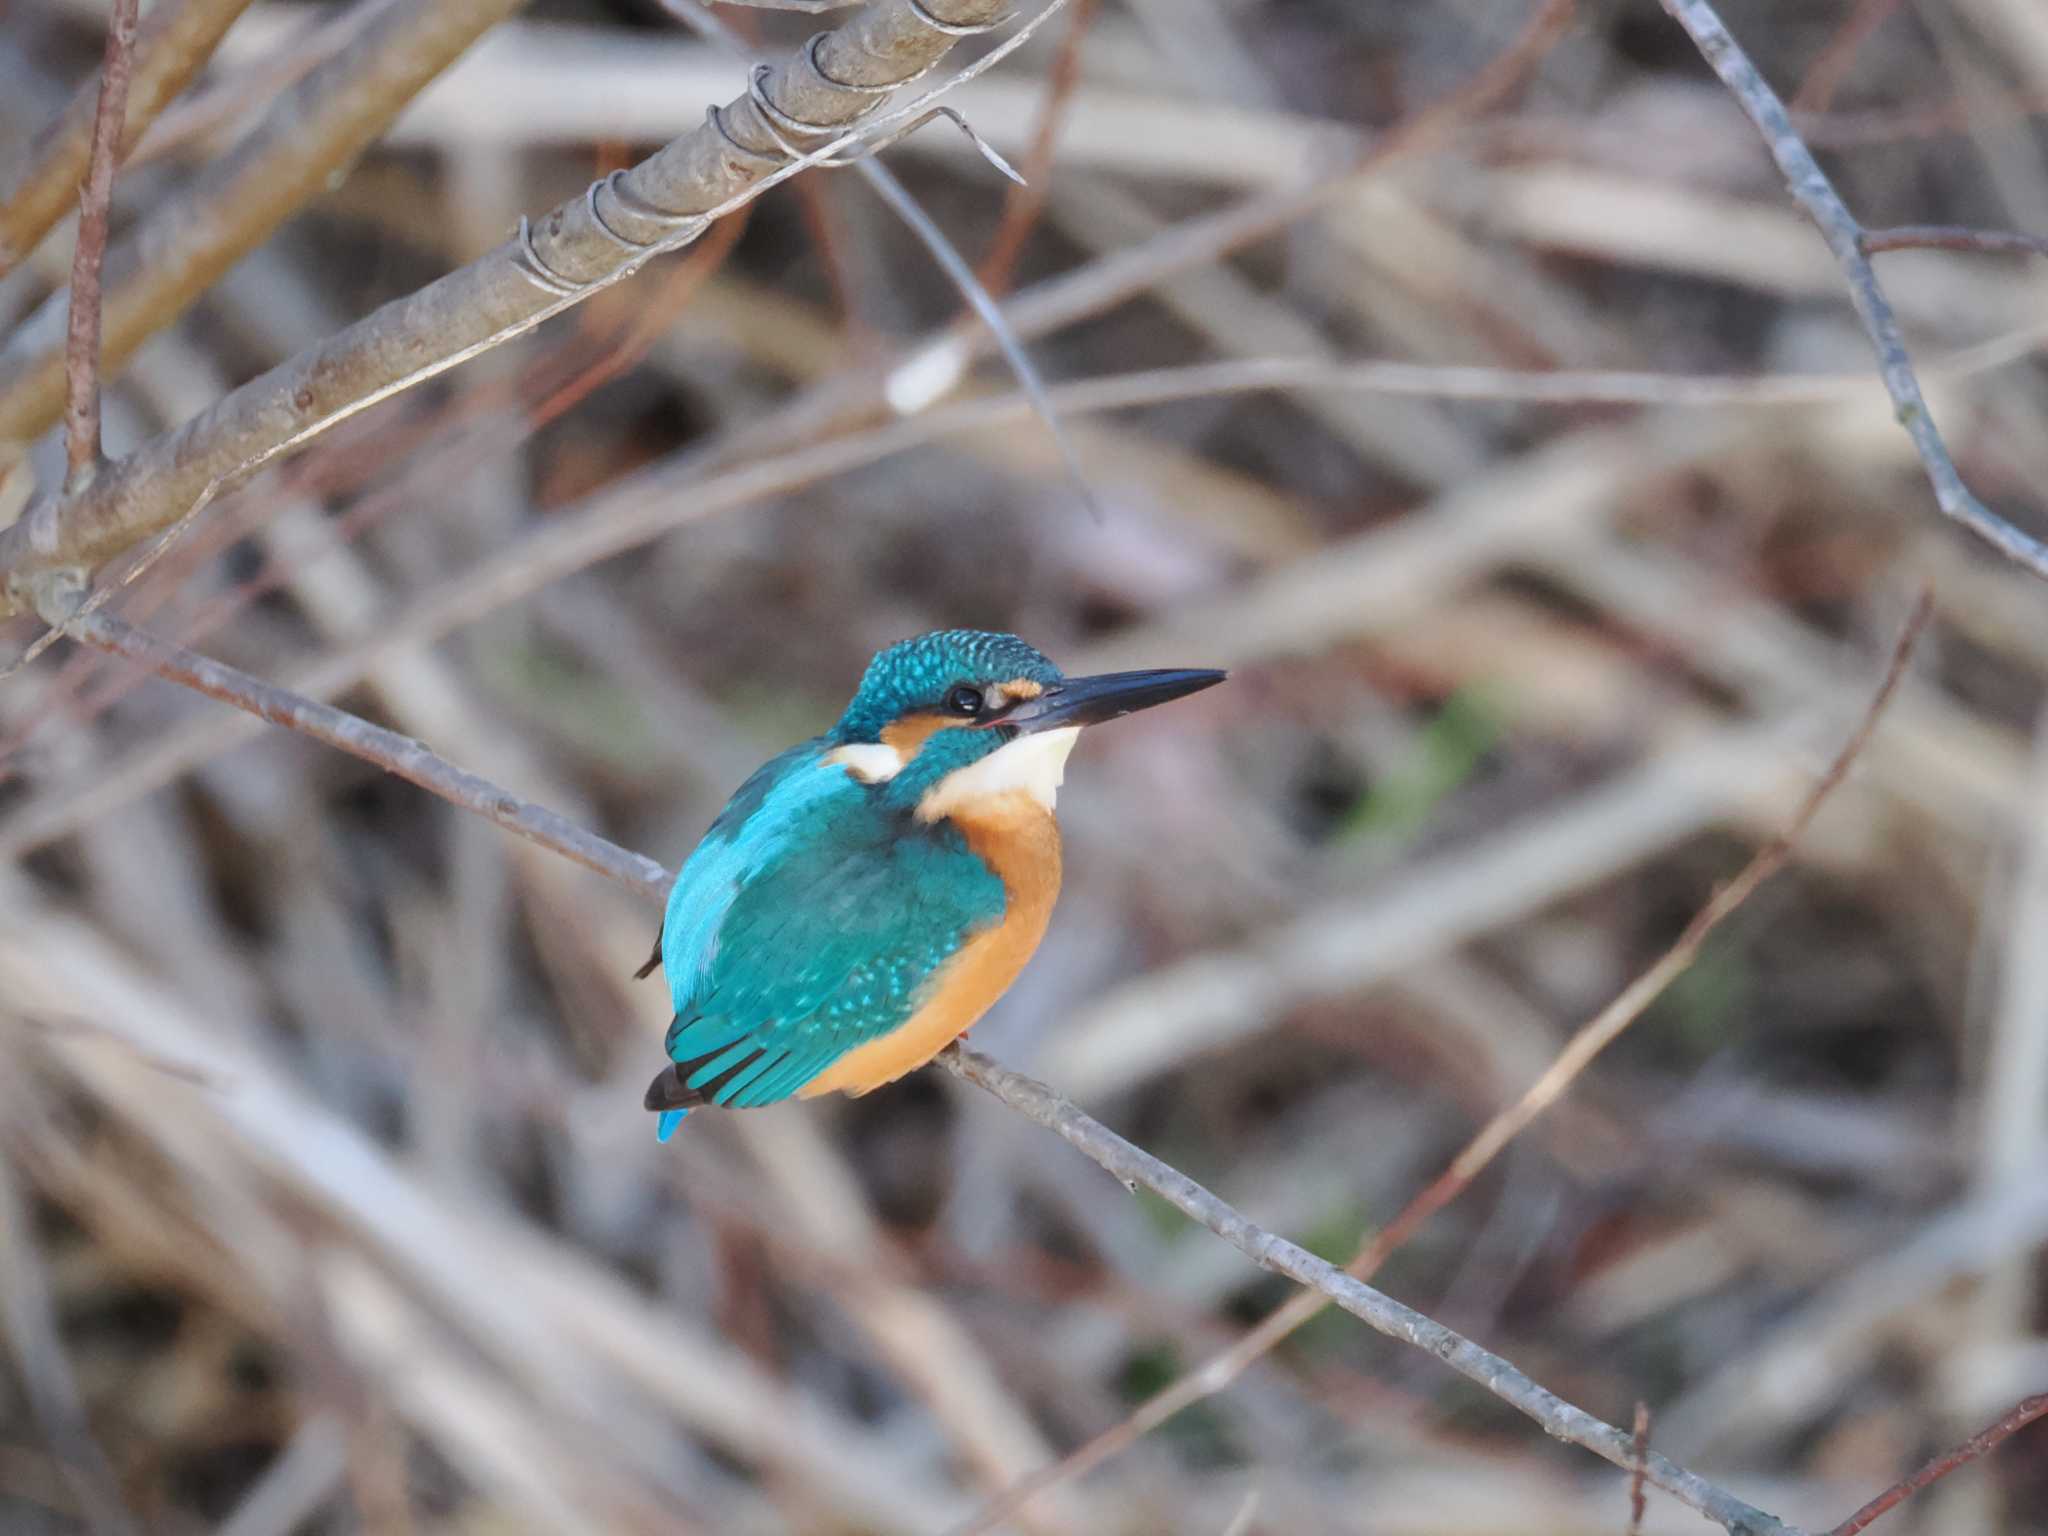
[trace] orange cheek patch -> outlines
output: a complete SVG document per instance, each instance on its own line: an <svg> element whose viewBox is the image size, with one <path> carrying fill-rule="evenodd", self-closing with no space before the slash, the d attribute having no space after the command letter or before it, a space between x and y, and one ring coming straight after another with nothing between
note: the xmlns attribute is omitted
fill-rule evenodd
<svg viewBox="0 0 2048 1536"><path fill-rule="evenodd" d="M895 749L906 763L916 756L928 739L938 731L958 722L933 712L908 715L886 726L881 733L882 742Z"/></svg>

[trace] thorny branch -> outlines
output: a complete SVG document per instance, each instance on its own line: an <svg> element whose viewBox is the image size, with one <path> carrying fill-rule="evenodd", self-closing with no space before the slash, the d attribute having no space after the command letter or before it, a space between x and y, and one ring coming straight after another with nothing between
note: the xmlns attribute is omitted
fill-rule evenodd
<svg viewBox="0 0 2048 1536"><path fill-rule="evenodd" d="M211 484L244 475L363 409L521 334L695 237L712 221L808 166L824 162L876 130L920 111L936 90L903 109L880 111L891 92L930 70L964 34L997 26L1007 16L1003 0L880 0L765 73L757 88L709 114L704 125L637 165L571 199L492 252L374 313L226 395L194 420L110 465L80 495L46 496L0 535L0 618L30 606L29 582L40 570L92 568L179 519ZM1057 0L972 69L990 65L1064 3ZM813 125L795 158L784 147L792 123Z"/></svg>
<svg viewBox="0 0 2048 1536"><path fill-rule="evenodd" d="M1876 351L1882 377L1900 423L1911 436L1942 512L2012 561L2048 579L2048 546L1991 511L1967 488L1930 414L1894 312L1867 255L1866 232L1848 209L1792 123L1785 106L1723 24L1709 0L1659 0L1665 10L1684 29L1762 135L1792 195L1816 225L1847 280L1852 303Z"/></svg>
<svg viewBox="0 0 2048 1536"><path fill-rule="evenodd" d="M100 367L101 347L101 278L108 237L113 180L120 158L138 20L138 0L115 0L107 31L98 101L93 120L88 169L80 194L80 213L70 284L65 349L68 489L82 489L96 471L101 455Z"/></svg>
<svg viewBox="0 0 2048 1536"><path fill-rule="evenodd" d="M1932 612L1932 593L1923 588L1910 611L1880 683L1852 732L1785 825L1695 915L1668 949L1569 1039L1549 1066L1516 1101L1495 1113L1448 1166L1369 1239L1345 1267L1345 1273L1361 1281L1368 1280L1434 1216L1462 1194L1513 1140L1563 1096L1574 1081L1695 961L1708 938L1786 862L1799 838L1863 753L1905 675L1908 662ZM1296 1295L1229 1347L1160 1390L1124 1419L1061 1460L1007 1490L952 1536L977 1536L994 1529L1038 1493L1100 1465L1193 1404L1228 1388L1244 1371L1338 1299L1316 1287Z"/></svg>

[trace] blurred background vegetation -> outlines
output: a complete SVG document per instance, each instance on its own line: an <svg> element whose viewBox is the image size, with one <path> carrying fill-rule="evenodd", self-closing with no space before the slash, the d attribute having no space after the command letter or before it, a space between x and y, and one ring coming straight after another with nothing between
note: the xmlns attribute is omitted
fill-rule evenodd
<svg viewBox="0 0 2048 1536"><path fill-rule="evenodd" d="M1531 17L1523 0L1111 0L1073 7L954 102L1044 196L1035 213L941 124L887 160L971 261L1015 239L1016 320L1053 383L1233 358L1312 358L1502 371L1377 390L1352 381L1064 413L1100 517L1075 495L1042 424L990 401L1015 385L980 340L949 387L962 300L858 176L814 171L565 317L352 421L215 507L122 601L127 616L260 674L314 689L673 867L753 763L830 720L881 643L942 624L1016 630L1068 666L1230 666L1230 686L1088 739L1063 796L1069 887L1040 958L975 1036L1279 1231L1342 1260L1659 951L1777 825L1862 708L1920 579L1940 602L1905 693L1799 853L1576 1090L1391 1264L1381 1282L1615 1423L1648 1402L1659 1448L1814 1529L2048 1381L2047 593L1942 524L1827 257L1734 105L1652 0L1588 0L1514 85L1412 152L1355 161L1496 61ZM937 1532L1103 1430L1284 1301L1288 1287L971 1089L930 1072L870 1097L695 1119L665 1148L638 1104L668 1016L660 984L632 982L657 916L600 880L355 761L67 647L0 689L0 1532L189 1532ZM648 0L541 0L462 54L380 141L155 332L109 387L108 448L117 454L694 124L745 72ZM1625 1479L1337 1314L1007 1528L1051 1532L1622 1532ZM1730 0L1723 10L1865 222L2048 230L2048 14L2027 0ZM1882 258L1944 431L1973 486L2025 527L2048 527L2048 261L1919 251ZM115 238L164 212L353 26L400 0L256 1L116 184ZM99 0L0 3L0 189L99 59ZM1887 1518L1897 1532L2048 1533L2048 1460L2039 1430ZM1716 402L1511 404L1486 384L1513 369L1731 376ZM0 281L0 339L64 284L69 227ZM0 445L0 518L61 462L49 441ZM726 9L773 56L829 20ZM550 552L606 517L616 532L568 561ZM1704 1528L1654 1495L1647 1531Z"/></svg>

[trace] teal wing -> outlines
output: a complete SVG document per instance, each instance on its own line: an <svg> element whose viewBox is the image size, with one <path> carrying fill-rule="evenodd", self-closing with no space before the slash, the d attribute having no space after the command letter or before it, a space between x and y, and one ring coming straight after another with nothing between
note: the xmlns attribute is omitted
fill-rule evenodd
<svg viewBox="0 0 2048 1536"><path fill-rule="evenodd" d="M896 1029L914 1013L920 987L970 936L1002 918L1005 898L1000 880L948 825L923 826L882 806L841 769L814 758L799 761L757 794L753 807L721 836L717 824L679 878L664 934L664 957L677 1005L667 1042L674 1065L650 1089L648 1107L671 1111L702 1103L752 1108L786 1099L848 1051Z"/></svg>

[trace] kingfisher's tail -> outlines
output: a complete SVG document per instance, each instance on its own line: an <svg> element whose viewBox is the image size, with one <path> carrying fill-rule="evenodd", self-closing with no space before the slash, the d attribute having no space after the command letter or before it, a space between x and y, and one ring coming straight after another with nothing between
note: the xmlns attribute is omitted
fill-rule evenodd
<svg viewBox="0 0 2048 1536"><path fill-rule="evenodd" d="M657 1141L664 1143L669 1141L677 1127L687 1114L688 1110L670 1110L660 1113L657 1123Z"/></svg>

